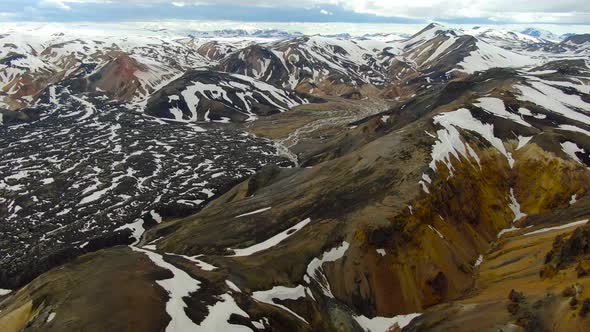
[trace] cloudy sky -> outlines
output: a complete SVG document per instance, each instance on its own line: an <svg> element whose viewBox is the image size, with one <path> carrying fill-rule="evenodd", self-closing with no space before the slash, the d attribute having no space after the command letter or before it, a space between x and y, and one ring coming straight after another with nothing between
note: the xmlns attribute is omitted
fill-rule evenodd
<svg viewBox="0 0 590 332"><path fill-rule="evenodd" d="M590 1L585 0L440 0L287 0L102 0L0 0L0 21L122 21L168 19L220 20L294 22L345 22L368 23L419 23L433 21L474 24L509 23L529 23L590 24Z"/></svg>

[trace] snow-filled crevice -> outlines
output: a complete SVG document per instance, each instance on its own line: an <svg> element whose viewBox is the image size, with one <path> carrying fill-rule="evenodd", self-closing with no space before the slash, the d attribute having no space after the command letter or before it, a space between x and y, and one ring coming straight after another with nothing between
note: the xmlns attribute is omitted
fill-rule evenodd
<svg viewBox="0 0 590 332"><path fill-rule="evenodd" d="M518 221L527 216L527 214L522 211L521 207L516 198L514 194L514 189L512 188L510 189L509 200L510 200L509 207L511 211L512 211L514 215L513 219L508 228L506 228L500 231L497 236L499 238L504 234L520 229L513 224Z"/></svg>
<svg viewBox="0 0 590 332"><path fill-rule="evenodd" d="M479 158L473 149L469 144L463 142L461 135L457 128L474 132L478 134L487 141L503 155L505 156L510 167L513 167L515 161L510 153L506 149L502 140L494 135L494 128L493 124L486 124L473 117L471 113L468 109L463 108L455 111L440 114L434 117L434 123L444 127L437 131L437 140L433 146L431 154L432 158L430 166L435 172L437 163L441 162L446 165L452 175L453 168L452 164L451 155L458 159L462 157L468 160L472 157L481 167Z"/></svg>
<svg viewBox="0 0 590 332"><path fill-rule="evenodd" d="M164 269L168 270L174 274L172 278L156 281L168 294L169 298L166 304L166 311L171 319L166 328L166 332L203 331L201 332L216 331L253 331L246 326L230 324L229 319L234 314L249 318L249 315L242 309L237 304L230 294L223 294L218 297L218 301L207 307L208 313L204 320L198 324L192 321L186 313L187 305L183 298L190 296L199 291L201 282L191 276L186 272L170 263L165 261L163 256L153 251L142 248L131 246L132 250L143 253L156 265ZM216 268L206 263L205 266L199 265L203 270L209 271ZM194 262L204 263L191 257L181 256Z"/></svg>
<svg viewBox="0 0 590 332"><path fill-rule="evenodd" d="M329 262L334 262L340 259L344 256L350 245L348 242L344 241L338 246L325 252L319 257L315 258L308 264L304 278L305 285L298 285L294 287L279 286L275 286L271 289L267 290L254 292L252 297L259 302L272 305L282 309L292 315L304 322L308 323L306 319L302 317L284 305L278 303L274 300L294 300L309 297L315 300L311 287L312 283L316 283L320 288L323 294L330 298L334 298L328 281L322 269L323 264Z"/></svg>
<svg viewBox="0 0 590 332"><path fill-rule="evenodd" d="M249 256L268 249L273 247L277 245L286 240L298 232L312 221L309 217L295 225L279 233L264 241L246 248L240 249L231 249L235 253L229 257L234 257Z"/></svg>
<svg viewBox="0 0 590 332"><path fill-rule="evenodd" d="M191 277L188 273L165 261L162 255L151 251L133 246L131 246L132 250L143 253L156 265L173 273L173 277L169 279L159 280L156 282L169 294L169 299L166 304L166 311L171 318L166 330L167 332L182 331L195 331L200 327L187 316L185 310L187 306L183 299L193 293L199 290L201 282Z"/></svg>

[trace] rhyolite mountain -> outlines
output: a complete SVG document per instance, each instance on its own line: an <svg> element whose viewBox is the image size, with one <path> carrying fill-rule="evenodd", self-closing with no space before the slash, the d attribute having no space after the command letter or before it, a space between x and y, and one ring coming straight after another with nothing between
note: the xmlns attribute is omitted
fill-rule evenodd
<svg viewBox="0 0 590 332"><path fill-rule="evenodd" d="M293 107L308 102L304 98L291 91L286 91L247 76L209 70L194 70L186 72L183 76L167 85L152 95L147 102L145 113L156 117L173 119L178 121L201 122L215 121L220 122L239 122L250 121L258 117L286 111Z"/></svg>
<svg viewBox="0 0 590 332"><path fill-rule="evenodd" d="M43 61L41 47L18 61L6 51L2 63L19 77L50 77L33 88L4 88L4 126L0 127L0 229L0 331L140 330L145 331L550 331L582 331L590 328L590 68L588 41L584 35L553 41L514 32L479 28L459 30L432 24L407 39L381 35L360 37L282 36L253 41L193 36L170 40L159 46L121 48L130 61L122 64L118 56L87 72L54 76L57 64ZM171 68L166 76L135 54L141 49ZM137 77L157 71L158 84L134 84ZM173 61L174 56L195 55L196 62ZM161 51L170 46L184 51L180 53ZM73 54L70 59L83 58L90 51ZM91 78L102 72L106 80Z"/></svg>

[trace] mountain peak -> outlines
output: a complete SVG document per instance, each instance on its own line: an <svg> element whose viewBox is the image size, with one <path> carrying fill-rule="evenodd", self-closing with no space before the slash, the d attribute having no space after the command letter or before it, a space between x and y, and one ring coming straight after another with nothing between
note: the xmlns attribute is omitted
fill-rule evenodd
<svg viewBox="0 0 590 332"><path fill-rule="evenodd" d="M428 30L434 28L444 28L444 26L442 24L434 22L433 22L429 24L423 29Z"/></svg>
<svg viewBox="0 0 590 332"><path fill-rule="evenodd" d="M559 41L561 38L557 35L547 30L529 27L521 31L522 34L537 38L554 41Z"/></svg>

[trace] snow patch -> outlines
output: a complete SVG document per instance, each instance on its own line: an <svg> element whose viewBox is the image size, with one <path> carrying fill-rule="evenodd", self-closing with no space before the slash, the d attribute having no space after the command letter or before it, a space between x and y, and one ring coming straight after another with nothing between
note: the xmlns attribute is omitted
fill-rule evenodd
<svg viewBox="0 0 590 332"><path fill-rule="evenodd" d="M590 137L590 131L586 130L583 129L576 126L568 125L561 125L560 124L559 129L569 131L581 133L586 135Z"/></svg>
<svg viewBox="0 0 590 332"><path fill-rule="evenodd" d="M142 236L145 231L143 224L144 223L143 219L137 219L135 222L128 224L122 226L114 230L115 232L117 231L124 230L128 229L132 231L132 235L135 239L136 240L134 244L137 244L140 240Z"/></svg>
<svg viewBox="0 0 590 332"><path fill-rule="evenodd" d="M458 64L462 69L462 71L472 74L477 71L484 71L491 68L522 67L535 64L535 60L527 56L515 53L479 40L477 40L475 50L470 53L469 56L465 57L462 62Z"/></svg>
<svg viewBox="0 0 590 332"><path fill-rule="evenodd" d="M155 281L167 291L170 298L166 304L166 311L171 318L171 320L166 328L166 332L185 331L196 331L200 327L194 323L186 314L185 310L187 306L183 299L198 290L200 285L200 281L194 279L184 271L165 261L161 255L154 252L131 246L132 250L144 253L155 264L160 267L168 270L173 273L173 277L169 279ZM213 314L210 309L210 314L201 325L203 325Z"/></svg>
<svg viewBox="0 0 590 332"><path fill-rule="evenodd" d="M485 97L479 99L474 105L483 109L487 112L496 116L499 117L511 120L517 123L527 127L532 127L529 123L523 120L519 115L511 113L507 111L504 103L501 99L489 97Z"/></svg>
<svg viewBox="0 0 590 332"><path fill-rule="evenodd" d="M220 295L221 300L216 303L212 306L208 306L209 314L196 328L178 331L200 331L204 332L217 331L234 331L238 332L243 331L253 331L249 328L242 325L235 325L228 322L232 314L234 314L245 317L250 317L247 313L239 307L231 295L227 294Z"/></svg>
<svg viewBox="0 0 590 332"><path fill-rule="evenodd" d="M528 215L521 211L521 209L520 205L516 199L513 188L511 188L509 197L510 201L509 207L513 213L514 217L512 222L509 227L500 231L497 236L498 239L504 234L521 229L519 228L514 226L513 223Z"/></svg>
<svg viewBox="0 0 590 332"><path fill-rule="evenodd" d="M250 212L239 215L234 218L239 218L256 214L264 212L269 210L273 207L266 207L264 208Z"/></svg>
<svg viewBox="0 0 590 332"><path fill-rule="evenodd" d="M330 262L334 262L342 258L350 246L349 242L343 241L341 245L326 252L322 254L321 258L314 258L307 267L306 274L303 279L309 284L312 279L318 282L322 290L325 295L333 298L334 297L331 291L330 286L326 277L323 272L322 267L324 263Z"/></svg>
<svg viewBox="0 0 590 332"><path fill-rule="evenodd" d="M236 257L249 256L256 253L267 249L277 245L291 236L296 233L312 221L309 217L294 226L260 243L246 248L240 249L232 249L234 252L234 254L228 257Z"/></svg>
<svg viewBox="0 0 590 332"><path fill-rule="evenodd" d="M305 297L305 287L299 284L297 287L291 288L283 286L276 286L269 290L265 291L257 291L252 294L252 296L256 301L272 305L280 308L288 312L299 319L308 324L308 322L302 317L290 309L283 305L274 302L275 299L282 300L295 300Z"/></svg>
<svg viewBox="0 0 590 332"><path fill-rule="evenodd" d="M515 87L521 94L518 98L518 100L531 102L543 107L547 110L560 114L570 119L584 123L590 123L590 117L580 112L574 110L572 107L575 108L590 112L590 104L585 103L578 95L569 95L556 88L542 82L534 81L535 82L530 82L531 86L523 85L516 85Z"/></svg>
<svg viewBox="0 0 590 332"><path fill-rule="evenodd" d="M391 318L383 317L378 317L368 318L362 315L360 316L354 316L355 319L364 330L370 332L384 332L389 331L392 326L397 325L400 330L410 324L412 320L420 316L420 313L412 313L414 314L400 315Z"/></svg>
<svg viewBox="0 0 590 332"><path fill-rule="evenodd" d="M561 142L561 146L564 153L565 153L578 163L583 164L583 162L578 158L577 153L585 154L585 150L580 147L575 143L567 141L562 143Z"/></svg>
<svg viewBox="0 0 590 332"><path fill-rule="evenodd" d="M430 225L428 225L428 226L439 238L444 239L446 238L434 227Z"/></svg>
<svg viewBox="0 0 590 332"><path fill-rule="evenodd" d="M483 263L483 259L484 259L483 255L479 255L479 256L474 265L474 267L478 267L479 266Z"/></svg>
<svg viewBox="0 0 590 332"><path fill-rule="evenodd" d="M516 198L514 194L514 190L512 187L510 190L510 201L511 201L509 206L513 213L514 213L514 217L513 222L515 222L528 215L521 211L521 207Z"/></svg>
<svg viewBox="0 0 590 332"><path fill-rule="evenodd" d="M241 291L239 287L229 280L226 280L225 282L228 287L233 291L236 292L241 293Z"/></svg>
<svg viewBox="0 0 590 332"><path fill-rule="evenodd" d="M198 259L198 257L201 257L202 255L193 256L179 255L181 254L165 253L168 255L176 256L181 257L190 261L194 263L201 269L205 271L211 271L217 269L217 267L213 265ZM148 246L144 246L145 249Z"/></svg>
<svg viewBox="0 0 590 332"><path fill-rule="evenodd" d="M580 220L582 221L578 221L558 226L550 227L541 229L527 233L526 233L522 236L525 236L543 233L548 232L555 230L559 230L568 228L582 225L586 224L589 220Z"/></svg>
<svg viewBox="0 0 590 332"><path fill-rule="evenodd" d="M152 217L158 224L162 222L162 218L155 210L151 210L150 213L150 214Z"/></svg>
<svg viewBox="0 0 590 332"><path fill-rule="evenodd" d="M450 155L454 155L458 160L460 156L467 158L470 156L479 162L479 159L472 148L461 140L461 136L456 128L460 128L478 133L483 138L486 140L502 154L506 157L511 168L514 164L514 160L511 154L507 152L501 139L494 136L494 128L493 124L485 124L474 118L469 110L463 108L452 112L444 113L438 115L434 117L434 123L442 126L445 128L437 131L438 139L433 147L432 154L432 160L430 164L431 168L436 171L436 161L442 161L452 173L453 168L451 162Z"/></svg>
<svg viewBox="0 0 590 332"><path fill-rule="evenodd" d="M523 147L528 144L533 137L534 136L527 137L518 135L518 144L516 150L518 150L522 148Z"/></svg>

